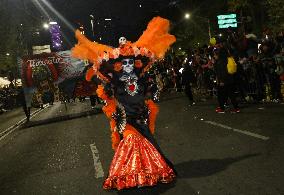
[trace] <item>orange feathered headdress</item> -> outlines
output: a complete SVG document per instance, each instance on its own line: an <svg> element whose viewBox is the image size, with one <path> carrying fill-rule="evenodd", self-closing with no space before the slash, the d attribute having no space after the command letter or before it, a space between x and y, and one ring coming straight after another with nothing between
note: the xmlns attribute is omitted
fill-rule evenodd
<svg viewBox="0 0 284 195"><path fill-rule="evenodd" d="M149 63L145 66L140 65L142 61L136 60L135 67L138 68L142 68L144 67L144 71L148 70L155 59L161 59L169 48L176 40L175 36L168 34L170 23L168 20L160 17L155 17L148 24L147 28L139 39L135 43L128 42L124 45L117 48L113 48L109 46L104 45L88 40L85 36L81 34L79 30L76 31L76 37L78 40L78 42L72 50L72 54L75 58L86 59L93 63L93 68L88 70L86 77L87 80L90 80L95 74L99 78L103 80L108 80L99 71L101 65L103 61L108 61L111 59L119 59L120 57L124 57L131 56L138 57L140 56L149 58ZM120 64L116 64L114 70L122 70L118 66Z"/></svg>

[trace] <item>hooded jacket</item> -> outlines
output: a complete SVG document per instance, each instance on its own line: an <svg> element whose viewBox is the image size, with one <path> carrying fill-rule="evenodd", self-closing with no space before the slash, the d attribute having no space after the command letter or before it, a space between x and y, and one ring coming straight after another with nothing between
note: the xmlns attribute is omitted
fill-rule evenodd
<svg viewBox="0 0 284 195"><path fill-rule="evenodd" d="M216 73L216 78L217 76L218 83L224 83L225 85L229 84L233 84L234 82L234 76L233 74L229 74L227 69L228 57L228 53L226 49L224 48L220 48L218 54L218 58L215 64L214 68Z"/></svg>

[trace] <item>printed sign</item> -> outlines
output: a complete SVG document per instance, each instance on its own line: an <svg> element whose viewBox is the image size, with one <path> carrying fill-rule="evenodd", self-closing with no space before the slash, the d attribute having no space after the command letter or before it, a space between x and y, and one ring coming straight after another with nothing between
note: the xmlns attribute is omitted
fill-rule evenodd
<svg viewBox="0 0 284 195"><path fill-rule="evenodd" d="M18 60L21 72L22 82L25 92L26 101L28 105L31 105L32 99L34 95L36 100L39 104L43 103L42 98L48 93L51 100L54 101L60 101L60 95L59 84L64 83L62 91L78 96L83 96L95 94L94 93L95 88L94 88L91 83L80 83L76 84L79 80L84 80L84 71L86 67L86 63L85 61L72 58L70 49L69 51L64 51L49 53L43 53L29 56L25 56ZM74 92L76 87L76 93Z"/></svg>

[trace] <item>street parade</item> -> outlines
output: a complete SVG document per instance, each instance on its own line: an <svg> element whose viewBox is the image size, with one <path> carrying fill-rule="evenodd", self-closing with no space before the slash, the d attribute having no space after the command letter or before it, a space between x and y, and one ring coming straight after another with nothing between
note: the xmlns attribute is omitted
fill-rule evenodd
<svg viewBox="0 0 284 195"><path fill-rule="evenodd" d="M284 112L284 2L276 0L249 1L245 0L209 1L180 0L94 1L16 0L0 2L0 46L0 194L149 194L188 195L192 194L217 195L271 195L284 194L283 182L284 176L284 136L283 120Z"/></svg>

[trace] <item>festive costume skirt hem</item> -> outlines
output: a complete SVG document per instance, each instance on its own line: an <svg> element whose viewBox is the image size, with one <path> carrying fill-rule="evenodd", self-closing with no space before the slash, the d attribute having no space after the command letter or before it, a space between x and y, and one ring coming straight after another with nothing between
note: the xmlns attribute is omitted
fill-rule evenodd
<svg viewBox="0 0 284 195"><path fill-rule="evenodd" d="M132 187L153 186L157 184L158 182L163 183L168 183L172 181L176 177L174 172L172 168L166 163L164 159L155 147L144 137L138 133L128 133L123 139L116 150L110 167L108 176L103 185L103 189L110 189L115 188L119 190Z"/></svg>
<svg viewBox="0 0 284 195"><path fill-rule="evenodd" d="M152 174L140 173L136 174L123 176L115 177L109 177L104 181L103 188L106 189L111 189L115 188L119 190L126 188L138 187L153 186L160 182L161 183L169 183L173 181L176 175L172 172L168 172L170 173L164 172L166 173Z"/></svg>

